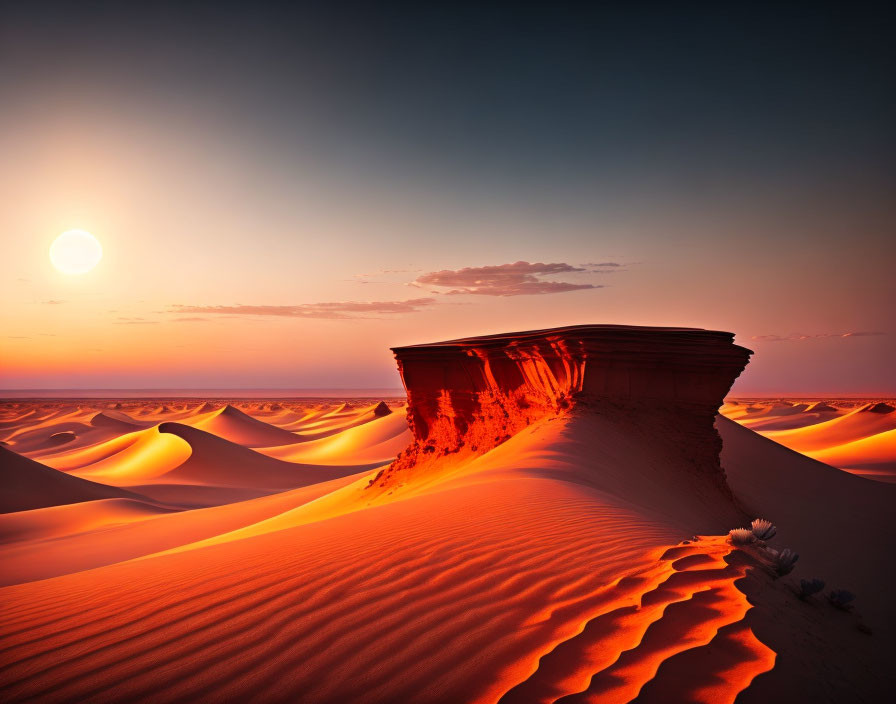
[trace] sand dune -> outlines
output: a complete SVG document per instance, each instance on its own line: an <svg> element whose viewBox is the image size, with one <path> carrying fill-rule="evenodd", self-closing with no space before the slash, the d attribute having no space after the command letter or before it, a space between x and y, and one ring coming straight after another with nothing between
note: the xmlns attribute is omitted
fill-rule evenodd
<svg viewBox="0 0 896 704"><path fill-rule="evenodd" d="M92 500L10 513L0 514L0 544L65 537L99 529L112 525L119 525L170 512L175 510L147 502L133 499L115 498ZM8 575L16 569L10 559L4 559L5 570Z"/></svg>
<svg viewBox="0 0 896 704"><path fill-rule="evenodd" d="M324 464L385 463L390 461L410 443L411 436L404 413L393 413L359 425L351 426L341 432L316 440L309 441L296 445L260 450L263 454L292 462L304 462Z"/></svg>
<svg viewBox="0 0 896 704"><path fill-rule="evenodd" d="M30 409L23 413L15 412L8 415L4 414L4 419L0 421L0 430L4 430L21 426L31 421L40 416L38 409Z"/></svg>
<svg viewBox="0 0 896 704"><path fill-rule="evenodd" d="M309 411L308 409L294 410L281 406L278 403L275 410L260 408L256 409L250 408L243 408L244 412L259 420L279 428L284 428L292 424L299 423L310 415L314 415L316 411Z"/></svg>
<svg viewBox="0 0 896 704"><path fill-rule="evenodd" d="M119 411L106 410L96 413L90 420L90 424L95 427L104 427L111 428L123 432L127 432L137 428L146 427L146 423L134 419Z"/></svg>
<svg viewBox="0 0 896 704"><path fill-rule="evenodd" d="M253 524L325 495L355 479L350 476L280 493L224 505L173 512L170 506L146 503L126 505L119 502L91 501L66 507L70 512L43 510L14 513L0 516L0 531L6 531L7 539L0 546L0 560L4 566L0 574L0 585L16 584L71 574L153 554ZM172 486L172 500L185 497L184 486ZM72 531L63 533L68 524Z"/></svg>
<svg viewBox="0 0 896 704"><path fill-rule="evenodd" d="M336 410L319 414L284 427L293 431L301 438L305 440L314 440L329 436L356 426L362 425L388 415L392 411L382 402L357 408L342 404Z"/></svg>
<svg viewBox="0 0 896 704"><path fill-rule="evenodd" d="M833 446L858 440L896 428L896 412L882 413L872 412L869 406L864 406L844 415L822 423L805 427L764 433L767 437L798 451L802 452L823 450Z"/></svg>
<svg viewBox="0 0 896 704"><path fill-rule="evenodd" d="M880 481L896 482L896 429L878 433L871 436L825 449L806 453L807 455L827 464L845 469L855 474Z"/></svg>
<svg viewBox="0 0 896 704"><path fill-rule="evenodd" d="M826 463L868 479L892 483L896 474L896 449L891 431L896 430L896 411L891 403L875 401L865 403L849 402L816 402L810 405L800 414L777 417L774 404L754 405L752 411L743 406L726 405L721 411L725 416L785 446Z"/></svg>
<svg viewBox="0 0 896 704"><path fill-rule="evenodd" d="M92 465L118 453L137 443L143 438L154 436L158 431L154 428L130 432L87 446L73 448L48 448L31 454L32 457L47 465L63 471L69 471Z"/></svg>
<svg viewBox="0 0 896 704"><path fill-rule="evenodd" d="M91 409L63 409L55 413L51 412L41 419L34 419L7 431L2 437L18 452L35 456L54 450L60 443L58 438L64 437L69 449L86 446L114 438L122 433L129 432L147 426L131 419L126 420L113 412L97 412Z"/></svg>
<svg viewBox="0 0 896 704"><path fill-rule="evenodd" d="M78 476L121 486L132 486L157 483L242 487L265 490L289 489L335 478L370 468L362 463L349 466L317 466L286 462L271 458L194 427L171 422L142 432L137 440L129 443L118 452L96 462L71 471Z"/></svg>
<svg viewBox="0 0 896 704"><path fill-rule="evenodd" d="M0 447L0 477L2 481L3 491L0 500L0 513L15 512L105 498L134 498L135 495L127 491L71 476L41 464L4 447Z"/></svg>
<svg viewBox="0 0 896 704"><path fill-rule="evenodd" d="M772 404L751 411L746 408L736 409L727 409L723 408L722 413L728 417L739 422L743 425L757 431L785 430L804 427L833 419L849 411L844 409L835 407L823 402L817 402L809 404L800 404L804 409L796 413L788 412L794 407L789 405L785 406Z"/></svg>
<svg viewBox="0 0 896 704"><path fill-rule="evenodd" d="M896 498L896 488L867 481L802 455L720 417L715 423L723 439L722 464L733 490L748 512L772 514L779 529L801 553L800 568L808 574L834 580L869 599L863 608L879 609L896 618L896 604L879 594L874 581L880 578L878 561L869 555L855 554L857 536L873 536L883 545L896 544L896 528L889 517ZM849 503L844 503L842 496L849 496Z"/></svg>
<svg viewBox="0 0 896 704"><path fill-rule="evenodd" d="M803 413L838 413L839 409L826 402L820 401L809 404Z"/></svg>
<svg viewBox="0 0 896 704"><path fill-rule="evenodd" d="M160 426L123 436L99 447L88 448L89 452L74 453L54 459L54 465L77 476L118 486L131 486L148 482L169 474L184 464L194 454L191 445L175 435L160 432Z"/></svg>
<svg viewBox="0 0 896 704"><path fill-rule="evenodd" d="M197 415L186 421L190 425L246 447L268 447L286 445L300 442L301 438L290 432L256 419L234 407L226 404L222 409L213 411L207 414Z"/></svg>

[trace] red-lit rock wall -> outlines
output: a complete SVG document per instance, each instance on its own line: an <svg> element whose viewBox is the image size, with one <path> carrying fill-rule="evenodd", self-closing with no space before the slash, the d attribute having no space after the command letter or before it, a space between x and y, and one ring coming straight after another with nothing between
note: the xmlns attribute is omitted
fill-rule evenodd
<svg viewBox="0 0 896 704"><path fill-rule="evenodd" d="M695 329L589 325L470 338L393 349L408 397L408 420L416 441L400 456L391 469L408 467L458 452L484 453L539 418L570 411L598 412L612 417L655 418L658 414L676 427L670 436L696 440L698 463L718 465L718 438L712 426L714 415L734 380L744 368L752 352L733 343L733 334Z"/></svg>

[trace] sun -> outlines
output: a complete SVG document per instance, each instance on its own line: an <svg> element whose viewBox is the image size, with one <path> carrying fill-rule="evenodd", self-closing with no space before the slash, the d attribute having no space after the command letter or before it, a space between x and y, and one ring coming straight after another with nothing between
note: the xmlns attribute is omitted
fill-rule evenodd
<svg viewBox="0 0 896 704"><path fill-rule="evenodd" d="M50 247L49 254L51 262L60 272L70 275L78 275L86 273L93 269L99 262L102 257L102 248L98 240L91 233L81 230L69 230L61 234L55 239Z"/></svg>

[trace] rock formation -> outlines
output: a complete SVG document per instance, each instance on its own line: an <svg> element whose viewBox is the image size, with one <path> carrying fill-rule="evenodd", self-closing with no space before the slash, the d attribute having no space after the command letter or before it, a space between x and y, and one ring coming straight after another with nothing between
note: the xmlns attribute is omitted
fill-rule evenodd
<svg viewBox="0 0 896 704"><path fill-rule="evenodd" d="M592 412L616 418L626 418L635 424L655 423L659 415L671 430L663 441L690 453L695 464L718 471L719 439L713 428L714 417L731 385L748 361L751 351L733 344L733 334L699 329L596 325L581 325L543 330L475 337L393 349L408 397L408 422L415 439L385 474L414 466L423 467L448 454L486 452L542 417L573 412Z"/></svg>

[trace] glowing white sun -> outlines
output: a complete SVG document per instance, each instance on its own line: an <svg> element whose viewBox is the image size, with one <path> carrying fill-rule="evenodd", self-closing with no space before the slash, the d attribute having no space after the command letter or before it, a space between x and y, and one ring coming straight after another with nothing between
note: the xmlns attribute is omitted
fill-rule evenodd
<svg viewBox="0 0 896 704"><path fill-rule="evenodd" d="M50 247L49 254L52 264L62 273L72 275L84 274L93 269L99 262L102 256L102 248L98 240L88 232L81 230L69 230L61 234L55 239Z"/></svg>

